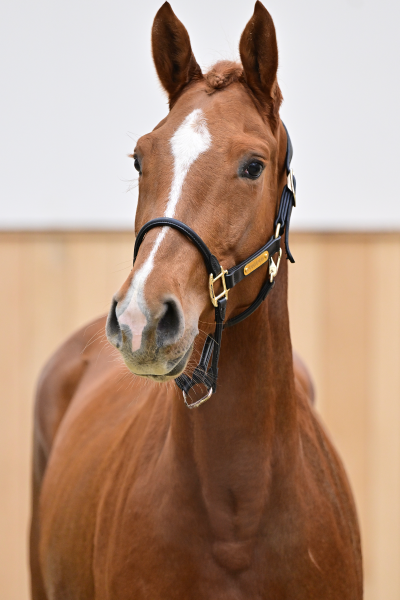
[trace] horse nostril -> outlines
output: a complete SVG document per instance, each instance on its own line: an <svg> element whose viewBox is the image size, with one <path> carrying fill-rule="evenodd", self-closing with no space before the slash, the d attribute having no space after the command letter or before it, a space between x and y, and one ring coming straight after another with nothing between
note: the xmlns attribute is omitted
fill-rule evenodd
<svg viewBox="0 0 400 600"><path fill-rule="evenodd" d="M107 318L106 329L106 334L109 341L114 346L118 349L120 349L122 345L122 334L121 330L116 313L117 302L114 298Z"/></svg>
<svg viewBox="0 0 400 600"><path fill-rule="evenodd" d="M157 328L157 346L164 346L174 343L182 334L184 326L184 322L182 312L177 302L171 299L165 302L165 311L158 323Z"/></svg>

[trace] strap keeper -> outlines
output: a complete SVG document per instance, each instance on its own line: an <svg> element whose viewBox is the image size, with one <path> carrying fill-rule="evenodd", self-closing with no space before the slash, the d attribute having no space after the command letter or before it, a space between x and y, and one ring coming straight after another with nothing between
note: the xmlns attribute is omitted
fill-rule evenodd
<svg viewBox="0 0 400 600"><path fill-rule="evenodd" d="M287 185L288 189L292 192L294 201L292 206L296 207L296 192L294 180L294 173L292 168L291 168L287 176Z"/></svg>

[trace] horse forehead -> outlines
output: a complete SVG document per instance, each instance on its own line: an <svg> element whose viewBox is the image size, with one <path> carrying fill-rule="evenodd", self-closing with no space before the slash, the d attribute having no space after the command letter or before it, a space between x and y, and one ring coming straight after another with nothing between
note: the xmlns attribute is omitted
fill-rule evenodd
<svg viewBox="0 0 400 600"><path fill-rule="evenodd" d="M209 126L209 119L202 108L192 107L185 110L179 110L176 114L171 113L151 132L141 136L137 142L135 150L139 155L147 155L152 159L170 156L177 156L183 152L187 154L196 156L210 147L212 139Z"/></svg>
<svg viewBox="0 0 400 600"><path fill-rule="evenodd" d="M182 162L184 166L189 166L202 153L209 149L212 143L212 138L209 129L207 120L204 111L200 108L196 108L187 114L173 134L170 139L170 147L176 163Z"/></svg>
<svg viewBox="0 0 400 600"><path fill-rule="evenodd" d="M147 156L151 163L157 162L159 170L167 169L173 171L178 162L189 162L188 168L207 150L209 161L214 156L220 156L222 150L230 152L238 137L243 136L243 143L247 144L249 136L266 140L269 136L263 119L246 93L238 86L232 85L232 90L228 89L209 96L198 90L189 91L186 96L171 111L167 117L160 122L154 130L139 139L137 147L139 153Z"/></svg>

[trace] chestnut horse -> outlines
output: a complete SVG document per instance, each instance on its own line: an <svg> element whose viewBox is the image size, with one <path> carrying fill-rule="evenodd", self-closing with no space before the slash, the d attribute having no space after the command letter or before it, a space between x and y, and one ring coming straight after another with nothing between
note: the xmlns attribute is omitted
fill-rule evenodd
<svg viewBox="0 0 400 600"><path fill-rule="evenodd" d="M287 303L287 261L282 260L273 291L250 317L223 332L217 390L207 402L189 411L174 380L185 371L191 376L206 336L214 330L214 309L210 301L207 272L199 248L180 232L164 225L147 232L130 275L114 298L107 323L107 336L133 375L129 387L121 381L121 363L114 358L115 349L83 330L74 335L57 352L44 371L38 391L35 418L33 514L31 537L32 592L34 600L239 600L243 599L352 600L362 599L362 570L359 533L354 505L344 470L312 407L310 383L304 367L293 361ZM286 177L287 134L278 114L282 96L277 83L278 52L273 21L260 1L240 40L241 64L221 62L204 75L194 57L187 32L166 1L155 17L152 33L153 55L157 73L170 101L170 114L138 142L133 155L140 182L136 232L153 217L173 217L192 227L226 268L235 265L262 247L274 232L274 223ZM229 292L226 319L238 314L254 301L269 274L267 261ZM104 329L105 318L94 325Z"/></svg>

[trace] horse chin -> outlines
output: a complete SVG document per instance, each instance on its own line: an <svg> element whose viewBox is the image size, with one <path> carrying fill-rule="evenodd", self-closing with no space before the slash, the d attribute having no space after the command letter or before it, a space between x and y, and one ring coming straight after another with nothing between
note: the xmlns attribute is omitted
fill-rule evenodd
<svg viewBox="0 0 400 600"><path fill-rule="evenodd" d="M146 372L143 372L143 367L139 370L136 365L132 364L132 362L125 359L125 363L129 370L136 375L148 379L150 379L159 383L173 380L180 376L184 371L186 367L193 350L193 342L186 352L179 358L172 361L168 361L165 366L166 373L157 373L151 372L152 368L151 364L146 365ZM157 365L157 371L160 369L160 365Z"/></svg>

